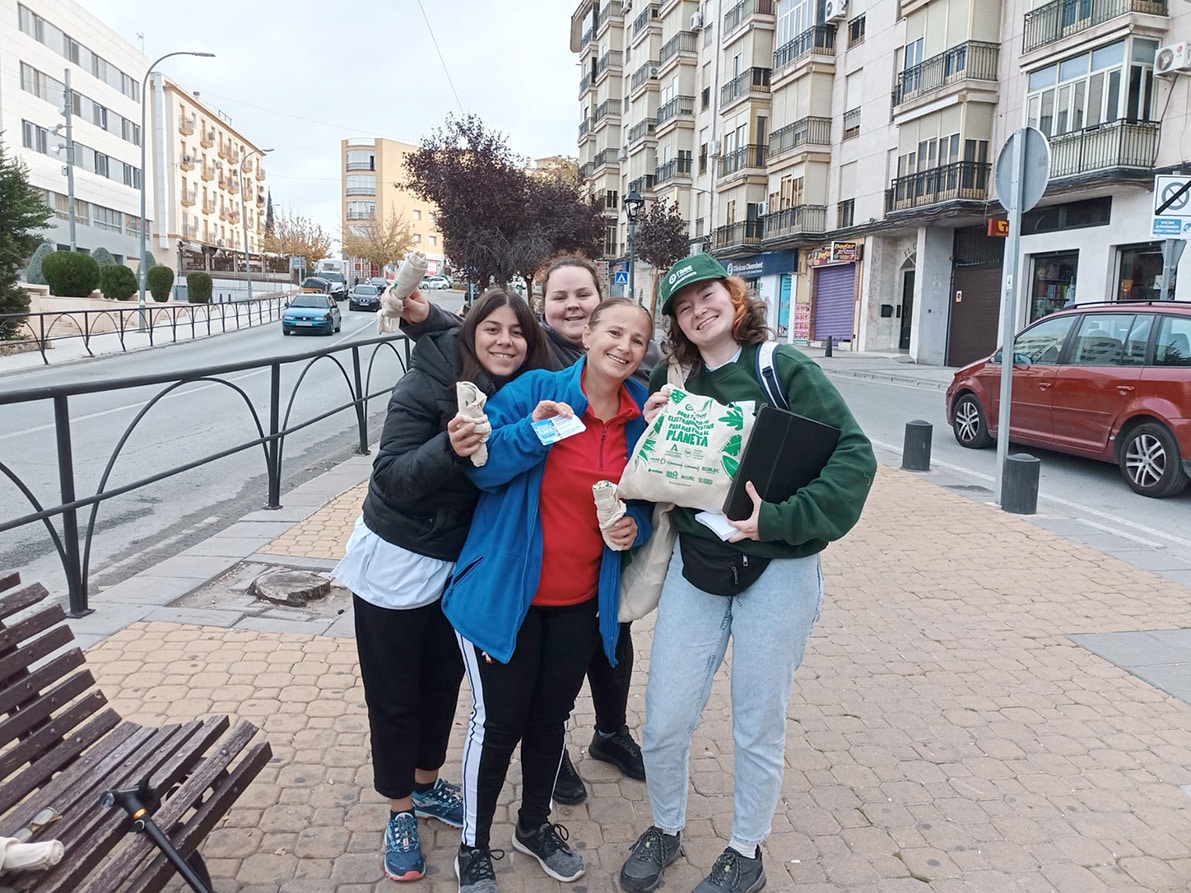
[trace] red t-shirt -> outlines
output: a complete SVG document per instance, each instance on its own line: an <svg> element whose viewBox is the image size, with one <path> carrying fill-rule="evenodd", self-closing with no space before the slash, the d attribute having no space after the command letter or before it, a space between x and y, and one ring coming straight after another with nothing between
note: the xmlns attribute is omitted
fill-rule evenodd
<svg viewBox="0 0 1191 893"><path fill-rule="evenodd" d="M601 480L619 481L627 462L625 423L641 412L622 386L617 414L604 423L588 408L581 417L586 430L553 444L547 457L539 500L543 543L543 559L538 588L532 603L539 606L564 606L578 604L596 597L604 543L598 526L592 485Z"/></svg>

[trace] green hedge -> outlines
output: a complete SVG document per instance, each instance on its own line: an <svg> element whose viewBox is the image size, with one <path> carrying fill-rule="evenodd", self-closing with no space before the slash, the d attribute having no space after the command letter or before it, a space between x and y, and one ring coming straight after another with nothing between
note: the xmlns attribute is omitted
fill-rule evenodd
<svg viewBox="0 0 1191 893"><path fill-rule="evenodd" d="M46 256L42 263L42 273L50 288L51 294L62 297L88 297L100 285L100 266L91 256L78 252L72 252L68 250L58 250Z"/></svg>
<svg viewBox="0 0 1191 893"><path fill-rule="evenodd" d="M121 264L113 264L100 267L100 288L106 298L118 300L127 300L138 294L138 284L137 277L130 268Z"/></svg>
<svg viewBox="0 0 1191 893"><path fill-rule="evenodd" d="M189 303L209 303L212 297L213 283L212 278L208 273L201 271L195 271L187 274L188 299Z"/></svg>
<svg viewBox="0 0 1191 893"><path fill-rule="evenodd" d="M168 300L175 277L174 271L170 267L163 265L156 265L147 270L147 287L156 302L164 302Z"/></svg>
<svg viewBox="0 0 1191 893"><path fill-rule="evenodd" d="M44 258L56 251L52 244L43 242L35 251L28 263L25 274L25 281L30 284L47 285L46 280L42 271L42 265Z"/></svg>

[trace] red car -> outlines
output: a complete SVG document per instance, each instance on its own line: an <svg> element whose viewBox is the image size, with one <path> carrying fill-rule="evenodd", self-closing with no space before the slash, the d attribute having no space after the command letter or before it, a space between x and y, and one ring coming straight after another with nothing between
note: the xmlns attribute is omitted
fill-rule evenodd
<svg viewBox="0 0 1191 893"><path fill-rule="evenodd" d="M1183 490L1191 473L1191 304L1167 302L1084 304L1046 316L1019 333L1014 340L1013 388L1010 436L1012 441L1118 464L1125 481L1135 492L1152 497L1174 496ZM999 412L1001 354L999 349L993 356L958 369L946 394L948 419L958 443L971 449L989 446L995 438Z"/></svg>

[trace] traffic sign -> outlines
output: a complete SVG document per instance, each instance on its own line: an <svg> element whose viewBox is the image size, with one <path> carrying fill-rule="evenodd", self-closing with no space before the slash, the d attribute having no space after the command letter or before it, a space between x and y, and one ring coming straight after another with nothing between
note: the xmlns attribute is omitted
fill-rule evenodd
<svg viewBox="0 0 1191 893"><path fill-rule="evenodd" d="M1191 177L1187 176L1157 175L1154 180L1153 213L1151 233L1155 236L1178 237L1191 232Z"/></svg>
<svg viewBox="0 0 1191 893"><path fill-rule="evenodd" d="M628 274L627 270L616 270L614 278L614 284L618 286L628 286Z"/></svg>
<svg viewBox="0 0 1191 893"><path fill-rule="evenodd" d="M998 156L995 172L998 199L1007 210L1027 211L1034 207L1045 191L1049 179L1050 165L1050 148L1045 136L1037 128L1026 127L1012 133ZM1013 186L1014 158L1018 140L1022 142L1021 153L1020 192L1015 194Z"/></svg>

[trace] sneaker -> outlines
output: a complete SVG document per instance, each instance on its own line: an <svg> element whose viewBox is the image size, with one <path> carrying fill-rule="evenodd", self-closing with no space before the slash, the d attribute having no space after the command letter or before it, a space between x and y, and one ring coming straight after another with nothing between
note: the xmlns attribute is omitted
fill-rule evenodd
<svg viewBox="0 0 1191 893"><path fill-rule="evenodd" d="M560 824L545 823L528 833L523 833L518 821L515 827L512 843L515 849L532 856L537 860L546 874L560 882L573 882L585 874L585 867L581 857L565 843L569 836L566 828Z"/></svg>
<svg viewBox="0 0 1191 893"><path fill-rule="evenodd" d="M451 827L458 829L463 828L463 801L461 789L456 785L451 784L439 778L430 790L423 793L413 792L411 796L415 815L420 818L435 819Z"/></svg>
<svg viewBox="0 0 1191 893"><path fill-rule="evenodd" d="M631 854L622 867L619 877L622 889L635 893L649 893L660 885L665 867L674 862L682 852L681 835L668 835L655 826L651 826L637 840L633 846Z"/></svg>
<svg viewBox="0 0 1191 893"><path fill-rule="evenodd" d="M386 876L395 881L410 881L420 879L425 873L426 867L421 851L416 817L407 811L391 815L384 836L385 855L384 860L384 869Z"/></svg>
<svg viewBox="0 0 1191 893"><path fill-rule="evenodd" d="M566 805L576 805L582 803L587 797L587 791L583 781L573 766L568 752L564 749L563 757L554 787L553 796L553 801Z"/></svg>
<svg viewBox="0 0 1191 893"><path fill-rule="evenodd" d="M645 769L640 748L632 737L627 725L623 725L610 736L603 736L598 730L593 734L593 738L588 750L589 757L613 764L627 777L641 781L646 781Z"/></svg>
<svg viewBox="0 0 1191 893"><path fill-rule="evenodd" d="M492 862L504 858L503 850L495 850L472 848L461 845L457 854L454 865L456 875L459 881L459 893L499 893Z"/></svg>
<svg viewBox="0 0 1191 893"><path fill-rule="evenodd" d="M695 889L692 893L758 893L765 885L766 879L759 847L755 858L749 858L742 856L729 846L719 856L709 874Z"/></svg>

